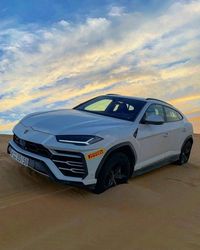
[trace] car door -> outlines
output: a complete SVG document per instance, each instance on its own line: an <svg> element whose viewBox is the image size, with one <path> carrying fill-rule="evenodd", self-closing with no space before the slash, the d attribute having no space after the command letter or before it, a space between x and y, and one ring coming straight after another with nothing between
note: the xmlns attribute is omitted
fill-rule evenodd
<svg viewBox="0 0 200 250"><path fill-rule="evenodd" d="M167 124L165 123L159 125L149 124L143 124L141 121L138 128L137 140L138 138L139 148L139 153L138 162L136 168L137 169L150 165L153 163L165 158L169 148L168 143L169 143L168 138L168 131ZM147 109L144 114L144 117L146 117L153 114L154 115L161 116L165 121L165 115L164 110L162 105L158 104L151 104Z"/></svg>
<svg viewBox="0 0 200 250"><path fill-rule="evenodd" d="M178 155L180 152L181 147L183 142L182 139L184 133L186 133L186 129L184 126L183 116L177 111L174 109L170 107L166 106L164 106L164 109L166 117L166 122L168 129L168 138L169 144L168 142L169 150L169 155L173 156L174 155Z"/></svg>

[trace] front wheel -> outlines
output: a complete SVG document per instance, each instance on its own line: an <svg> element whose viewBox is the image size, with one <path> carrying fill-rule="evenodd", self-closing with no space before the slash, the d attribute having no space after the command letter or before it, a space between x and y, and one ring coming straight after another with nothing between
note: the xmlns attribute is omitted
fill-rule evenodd
<svg viewBox="0 0 200 250"><path fill-rule="evenodd" d="M99 194L112 187L122 183L126 183L128 181L130 174L130 162L127 156L123 153L114 153L114 154L109 157L109 158L104 164L97 180L97 183L94 190L95 193Z"/></svg>
<svg viewBox="0 0 200 250"><path fill-rule="evenodd" d="M178 165L182 165L188 162L190 155L192 147L192 142L190 141L188 141L183 145L179 158L178 162L177 160Z"/></svg>

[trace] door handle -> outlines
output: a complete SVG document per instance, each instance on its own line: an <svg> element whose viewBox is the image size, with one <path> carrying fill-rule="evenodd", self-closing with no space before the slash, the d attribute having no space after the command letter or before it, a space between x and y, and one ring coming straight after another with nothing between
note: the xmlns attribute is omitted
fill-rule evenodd
<svg viewBox="0 0 200 250"><path fill-rule="evenodd" d="M169 134L168 133L164 133L163 136L164 137L168 137Z"/></svg>
<svg viewBox="0 0 200 250"><path fill-rule="evenodd" d="M186 132L186 128L184 128L186 127L182 128L182 132Z"/></svg>

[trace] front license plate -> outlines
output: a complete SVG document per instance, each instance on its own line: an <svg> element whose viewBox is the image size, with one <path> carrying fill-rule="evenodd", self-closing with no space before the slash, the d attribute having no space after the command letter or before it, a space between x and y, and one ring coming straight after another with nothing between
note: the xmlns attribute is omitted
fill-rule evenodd
<svg viewBox="0 0 200 250"><path fill-rule="evenodd" d="M14 150L12 149L11 148L10 153L11 157L18 162L23 165L27 167L29 166L29 158L25 157Z"/></svg>

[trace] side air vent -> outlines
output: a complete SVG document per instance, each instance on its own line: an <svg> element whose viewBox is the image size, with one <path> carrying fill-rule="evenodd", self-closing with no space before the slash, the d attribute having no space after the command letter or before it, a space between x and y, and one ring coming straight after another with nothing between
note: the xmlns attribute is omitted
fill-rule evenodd
<svg viewBox="0 0 200 250"><path fill-rule="evenodd" d="M52 156L52 160L54 163L62 173L66 176L77 177L84 178L87 174L87 169L85 160L82 154L78 154L72 153L70 155L68 151L66 155L63 154L62 156L60 155L54 155Z"/></svg>

